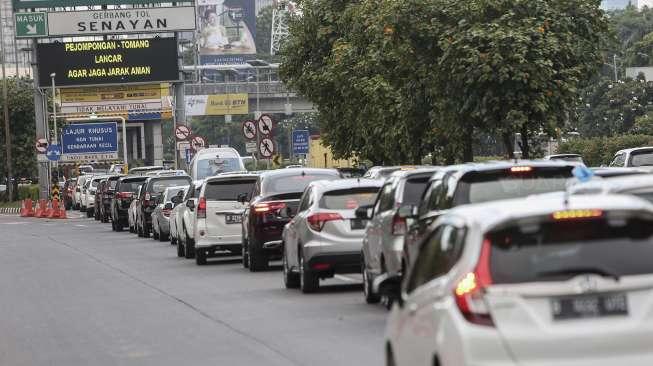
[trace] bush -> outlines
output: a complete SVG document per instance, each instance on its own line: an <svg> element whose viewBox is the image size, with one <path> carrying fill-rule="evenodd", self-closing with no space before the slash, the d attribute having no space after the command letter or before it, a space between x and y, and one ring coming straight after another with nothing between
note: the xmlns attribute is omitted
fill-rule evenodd
<svg viewBox="0 0 653 366"><path fill-rule="evenodd" d="M34 201L38 201L40 192L39 186L37 185L21 185L23 186L19 186L17 200L21 200L29 198L33 200Z"/></svg>
<svg viewBox="0 0 653 366"><path fill-rule="evenodd" d="M573 153L580 154L583 158L587 166L595 166L608 165L612 160L616 152L622 149L632 148L646 146L653 146L653 135L620 135L622 136L604 137L600 137L584 139L576 139L560 144L558 151L560 153Z"/></svg>

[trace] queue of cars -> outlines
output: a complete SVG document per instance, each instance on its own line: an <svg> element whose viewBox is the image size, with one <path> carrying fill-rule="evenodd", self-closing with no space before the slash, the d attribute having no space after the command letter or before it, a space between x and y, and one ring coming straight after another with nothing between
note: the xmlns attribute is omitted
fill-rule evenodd
<svg viewBox="0 0 653 366"><path fill-rule="evenodd" d="M229 155L210 151L203 155L209 162L193 162L190 176L183 172L152 169L139 174L81 177L80 209L100 209L99 220L107 213L115 232L129 226L130 231L174 245L178 256L193 259L202 266L212 257L241 255L243 267L253 272L267 269L271 261L281 260L283 285L309 293L319 290L321 281L339 274L361 273L363 281L361 300L371 304L383 301L390 309L383 348L387 365L529 365L533 364L604 365L620 362L647 366L653 359L648 340L653 333L653 266L649 258L653 251L653 176L643 168L618 167L589 170L575 157L566 156L537 161L492 162L441 167L427 166L375 167L361 178L344 178L338 170L296 167L262 172L247 172ZM98 183L102 201L89 206L94 181Z"/></svg>

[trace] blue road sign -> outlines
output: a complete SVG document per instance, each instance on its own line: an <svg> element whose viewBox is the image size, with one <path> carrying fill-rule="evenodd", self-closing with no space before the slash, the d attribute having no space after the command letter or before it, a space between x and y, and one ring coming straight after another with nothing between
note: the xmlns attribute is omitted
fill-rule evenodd
<svg viewBox="0 0 653 366"><path fill-rule="evenodd" d="M308 130L292 130L292 138L293 154L309 154L309 142L310 136Z"/></svg>
<svg viewBox="0 0 653 366"><path fill-rule="evenodd" d="M118 150L118 130L116 122L104 122L102 123L91 123L69 124L64 127L62 133L63 154L82 154L105 153L116 153Z"/></svg>
<svg viewBox="0 0 653 366"><path fill-rule="evenodd" d="M193 150L189 148L188 147L185 151L185 156L186 164L188 164L188 166L191 162L193 157Z"/></svg>
<svg viewBox="0 0 653 366"><path fill-rule="evenodd" d="M62 153L62 149L61 145L50 144L47 148L46 153L48 160L53 161L59 161L61 157Z"/></svg>

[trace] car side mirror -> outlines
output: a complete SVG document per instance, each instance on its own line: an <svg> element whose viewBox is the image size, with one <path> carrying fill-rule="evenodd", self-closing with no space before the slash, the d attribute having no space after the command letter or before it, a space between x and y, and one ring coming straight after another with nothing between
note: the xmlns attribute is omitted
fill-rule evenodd
<svg viewBox="0 0 653 366"><path fill-rule="evenodd" d="M173 203L171 202L169 202L165 204L164 208L165 210L169 210L173 209Z"/></svg>
<svg viewBox="0 0 653 366"><path fill-rule="evenodd" d="M404 205L399 208L398 212L398 216L401 218L408 219L416 218L418 215L417 210L417 206L413 205Z"/></svg>
<svg viewBox="0 0 653 366"><path fill-rule="evenodd" d="M241 193L237 195L237 200L239 203L246 204L248 200L248 194L246 193Z"/></svg>
<svg viewBox="0 0 653 366"><path fill-rule="evenodd" d="M192 200L187 200L186 203L187 208L188 208L192 211L194 210L195 206L195 202Z"/></svg>
<svg viewBox="0 0 653 366"><path fill-rule="evenodd" d="M355 214L356 218L361 219L368 220L366 219L371 219L373 214L373 206L369 205L371 206L361 206L356 209Z"/></svg>
<svg viewBox="0 0 653 366"><path fill-rule="evenodd" d="M386 297L393 302L397 302L401 306L403 306L403 298L401 290L402 280L402 276L396 274L392 275L387 273L377 277L373 282L373 291Z"/></svg>

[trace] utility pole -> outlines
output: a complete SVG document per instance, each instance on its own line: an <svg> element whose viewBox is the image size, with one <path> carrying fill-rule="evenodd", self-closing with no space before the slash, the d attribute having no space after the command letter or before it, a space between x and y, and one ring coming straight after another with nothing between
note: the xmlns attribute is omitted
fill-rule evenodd
<svg viewBox="0 0 653 366"><path fill-rule="evenodd" d="M6 71L5 62L6 64L6 57L4 37L4 24L2 16L2 7L0 7L0 53L2 53L2 76L3 80L2 89L4 124L5 140L6 158L7 188L9 202L13 201L14 197L13 192L14 185L13 184L12 153L11 135L10 128L9 116L8 99Z"/></svg>
<svg viewBox="0 0 653 366"><path fill-rule="evenodd" d="M618 80L617 63L617 56L615 53L613 56L613 61L614 77L616 83Z"/></svg>

